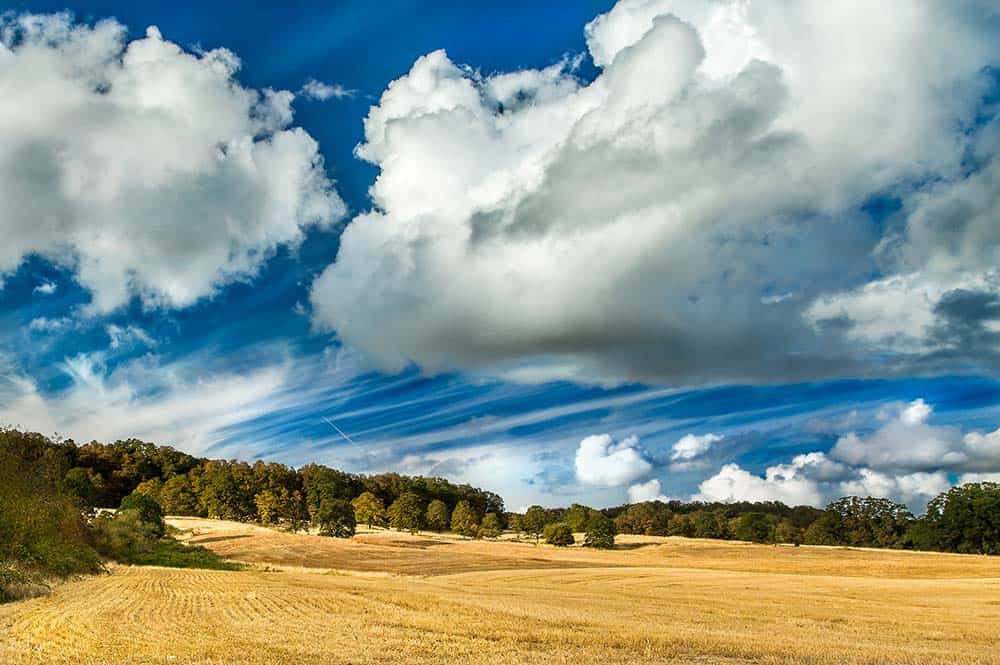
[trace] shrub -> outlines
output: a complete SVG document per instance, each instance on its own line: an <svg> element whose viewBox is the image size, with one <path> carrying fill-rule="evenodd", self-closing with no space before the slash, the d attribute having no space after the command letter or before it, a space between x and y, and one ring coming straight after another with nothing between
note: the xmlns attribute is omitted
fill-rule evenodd
<svg viewBox="0 0 1000 665"><path fill-rule="evenodd" d="M546 543L558 546L568 546L574 544L575 540L572 532L568 525L561 523L553 523L544 527L544 536Z"/></svg>
<svg viewBox="0 0 1000 665"><path fill-rule="evenodd" d="M105 513L100 515L93 521L92 526L95 548L105 557L124 563L137 563L140 557L153 551L163 532L154 524L143 519L140 511L133 509L125 509L113 514Z"/></svg>
<svg viewBox="0 0 1000 665"><path fill-rule="evenodd" d="M162 536L165 532L165 525L162 508L156 499L149 494L136 490L122 500L119 510L123 512L132 511L138 514L138 519L152 527L158 536Z"/></svg>

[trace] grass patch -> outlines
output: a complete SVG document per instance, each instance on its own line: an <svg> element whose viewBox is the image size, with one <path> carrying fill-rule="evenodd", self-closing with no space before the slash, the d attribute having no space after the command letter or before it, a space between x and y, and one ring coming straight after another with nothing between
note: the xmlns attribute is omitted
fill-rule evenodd
<svg viewBox="0 0 1000 665"><path fill-rule="evenodd" d="M127 562L136 565L147 565L177 568L193 568L219 570L243 570L245 566L239 563L228 561L206 548L195 545L191 547L168 537L158 541L150 551L138 553Z"/></svg>

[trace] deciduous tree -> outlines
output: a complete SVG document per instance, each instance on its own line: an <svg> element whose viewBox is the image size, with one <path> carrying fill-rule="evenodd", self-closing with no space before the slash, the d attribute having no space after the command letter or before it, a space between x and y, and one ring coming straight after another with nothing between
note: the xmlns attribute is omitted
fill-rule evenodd
<svg viewBox="0 0 1000 665"><path fill-rule="evenodd" d="M426 514L426 528L439 532L441 532L449 528L452 522L447 505L439 499L434 499L428 506ZM467 502L459 502L467 504Z"/></svg>

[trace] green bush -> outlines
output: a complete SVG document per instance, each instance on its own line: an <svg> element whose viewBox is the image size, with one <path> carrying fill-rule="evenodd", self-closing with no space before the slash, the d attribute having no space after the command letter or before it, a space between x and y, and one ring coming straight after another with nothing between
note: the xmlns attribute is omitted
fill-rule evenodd
<svg viewBox="0 0 1000 665"><path fill-rule="evenodd" d="M544 527L544 536L546 543L558 546L568 546L574 544L575 540L572 531L568 525L561 523L553 523Z"/></svg>
<svg viewBox="0 0 1000 665"><path fill-rule="evenodd" d="M210 550L200 546L186 545L171 538L160 538L150 551L140 554L132 563L139 565L151 565L178 568L190 568L224 570L244 570L244 565L234 562L226 561Z"/></svg>
<svg viewBox="0 0 1000 665"><path fill-rule="evenodd" d="M0 429L0 601L12 599L20 586L43 584L50 578L97 572L101 569L100 559L89 543L86 520L78 499L67 492L62 485L63 472L58 458L42 445L54 446L41 436Z"/></svg>
<svg viewBox="0 0 1000 665"><path fill-rule="evenodd" d="M122 500L119 511L135 511L138 515L138 519L154 528L158 536L163 536L166 526L163 517L163 511L158 501L150 495L136 490Z"/></svg>

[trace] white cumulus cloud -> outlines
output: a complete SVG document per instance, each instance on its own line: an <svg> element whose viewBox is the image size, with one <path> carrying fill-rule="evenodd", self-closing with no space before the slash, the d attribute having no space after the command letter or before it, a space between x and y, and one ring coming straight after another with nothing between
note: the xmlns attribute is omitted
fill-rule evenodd
<svg viewBox="0 0 1000 665"><path fill-rule="evenodd" d="M699 457L709 451L713 444L721 441L724 437L710 433L703 435L686 434L672 446L671 460L676 461L688 461Z"/></svg>
<svg viewBox="0 0 1000 665"><path fill-rule="evenodd" d="M653 467L638 447L638 438L633 436L616 443L609 434L587 436L579 444L575 458L575 469L577 478L580 482L590 485L614 487L627 485L647 475Z"/></svg>
<svg viewBox="0 0 1000 665"><path fill-rule="evenodd" d="M919 398L900 409L898 416L867 436L851 432L840 437L829 453L832 458L851 465L868 467L883 471L925 471L945 469L957 472L992 471L1000 468L1000 431L984 434L974 432L965 434L957 427L932 425L929 421L933 408L923 400Z"/></svg>
<svg viewBox="0 0 1000 665"><path fill-rule="evenodd" d="M670 498L662 494L660 481L654 478L642 483L637 483L629 486L627 490L629 503L639 503L653 501L657 501L668 502Z"/></svg>
<svg viewBox="0 0 1000 665"><path fill-rule="evenodd" d="M437 51L418 57L409 72L389 84L365 120L365 139L356 154L379 167L371 210L354 218L343 234L338 257L312 285L314 323L365 349L386 369L416 363L433 372L454 368L544 379L687 381L781 379L880 370L865 359L883 358L887 373L896 361L878 351L927 355L975 350L974 363L988 362L995 338L980 334L970 346L969 316L987 316L967 298L946 302L963 284L978 297L990 293L982 265L996 265L998 246L990 173L968 169L970 153L986 168L997 149L984 128L972 130L985 89L983 69L1000 57L997 23L977 3L922 0L900 3L797 1L623 0L585 28L589 53L600 72L594 81L581 82L570 60L542 69L483 75ZM900 224L875 224L862 206L889 190L903 198ZM930 210L961 209L966 201L978 211L972 221L936 224ZM949 251L917 237L925 227L934 239L952 232ZM914 295L879 312L897 286ZM967 278L954 270L968 264Z"/></svg>
<svg viewBox="0 0 1000 665"><path fill-rule="evenodd" d="M791 505L820 505L823 500L823 495L816 481L806 476L798 466L780 465L767 468L764 477L756 476L734 463L723 465L718 473L699 484L699 492L692 498L696 500L729 502L734 501L778 501Z"/></svg>
<svg viewBox="0 0 1000 665"><path fill-rule="evenodd" d="M128 42L123 25L111 20L76 25L69 15L4 15L0 22L0 142L0 226L5 240L0 245L0 276L15 270L27 255L35 253L74 271L76 279L92 294L92 310L106 313L138 295L147 306L185 307L232 281L251 278L278 246L299 244L307 227L329 225L346 210L325 173L316 141L300 128L291 128L293 94L284 91L246 89L236 81L240 59L226 48L192 53L167 40L152 26L143 37Z"/></svg>

